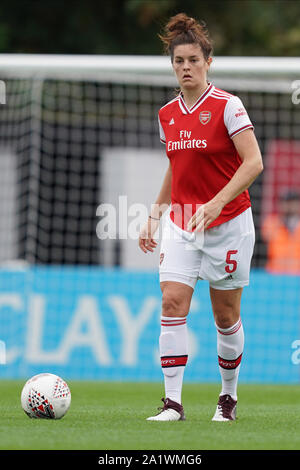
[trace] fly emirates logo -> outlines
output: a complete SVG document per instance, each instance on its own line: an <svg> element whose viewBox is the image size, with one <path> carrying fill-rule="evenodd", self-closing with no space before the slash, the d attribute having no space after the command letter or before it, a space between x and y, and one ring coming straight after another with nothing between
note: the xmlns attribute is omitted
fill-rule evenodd
<svg viewBox="0 0 300 470"><path fill-rule="evenodd" d="M168 140L167 150L170 151L189 149L203 149L207 147L207 140L193 139L191 139L191 131L181 130L179 133L180 140L174 141L170 140L169 142Z"/></svg>

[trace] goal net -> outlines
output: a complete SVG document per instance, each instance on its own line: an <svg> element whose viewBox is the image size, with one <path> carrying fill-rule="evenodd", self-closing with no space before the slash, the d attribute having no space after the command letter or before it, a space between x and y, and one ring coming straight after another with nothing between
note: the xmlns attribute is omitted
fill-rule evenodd
<svg viewBox="0 0 300 470"><path fill-rule="evenodd" d="M1 55L0 59L0 257L1 267L0 328L6 348L6 365L0 369L0 376L24 376L49 366L66 377L141 380L159 379L157 340L159 332L160 294L157 273L159 250L153 255L144 256L137 246L138 225L158 193L167 167L167 159L159 139L157 113L160 107L175 96L177 86L167 57ZM265 170L249 189L257 235L252 267L252 287L244 290L244 323L250 330L248 348L256 353L248 361L241 376L246 381L298 381L297 361L300 342L299 321L299 272L288 270L274 274L268 267L269 246L263 221L277 210L279 196L300 190L300 151L299 58L259 58L215 57L209 79L214 85L240 97L249 113L263 155ZM198 283L191 308L190 336L192 364L189 380L217 380L215 334L206 283ZM256 365L254 360L263 356L268 366ZM196 336L207 329L207 337Z"/></svg>

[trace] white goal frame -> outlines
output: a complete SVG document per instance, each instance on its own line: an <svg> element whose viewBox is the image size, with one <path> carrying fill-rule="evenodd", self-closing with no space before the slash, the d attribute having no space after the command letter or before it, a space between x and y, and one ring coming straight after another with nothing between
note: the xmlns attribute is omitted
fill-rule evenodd
<svg viewBox="0 0 300 470"><path fill-rule="evenodd" d="M176 86L176 82L171 65L170 58L166 56L101 55L9 54L0 54L0 72L1 78L19 78L44 80L45 79L108 81L118 83L128 83L164 86ZM292 84L296 79L300 79L300 57L261 57L215 56L213 61L209 75L217 86L239 90L274 92L291 92Z"/></svg>

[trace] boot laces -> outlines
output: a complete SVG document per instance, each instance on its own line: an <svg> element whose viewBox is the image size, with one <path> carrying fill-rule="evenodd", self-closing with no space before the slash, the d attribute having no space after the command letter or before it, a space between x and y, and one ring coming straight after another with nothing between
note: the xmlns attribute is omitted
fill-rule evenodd
<svg viewBox="0 0 300 470"><path fill-rule="evenodd" d="M235 405L234 400L229 396L231 395L223 395L225 396L221 396L219 399L218 405L221 411L224 418L231 418L231 414L234 406Z"/></svg>

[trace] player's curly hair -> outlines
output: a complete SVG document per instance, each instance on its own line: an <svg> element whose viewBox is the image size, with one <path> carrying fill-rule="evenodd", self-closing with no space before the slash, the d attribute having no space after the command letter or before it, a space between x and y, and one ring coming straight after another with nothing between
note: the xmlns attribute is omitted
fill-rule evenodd
<svg viewBox="0 0 300 470"><path fill-rule="evenodd" d="M170 18L170 19L166 25L163 33L158 35L164 45L164 50L166 54L170 55L173 63L174 49L177 45L188 44L199 44L203 53L205 60L209 58L213 50L212 42L210 38L204 21L199 22L193 18L189 17L184 13L180 13Z"/></svg>

